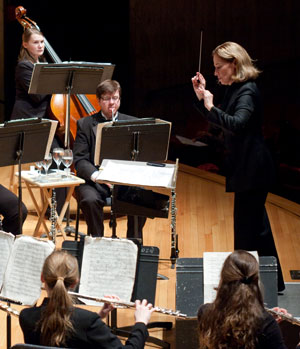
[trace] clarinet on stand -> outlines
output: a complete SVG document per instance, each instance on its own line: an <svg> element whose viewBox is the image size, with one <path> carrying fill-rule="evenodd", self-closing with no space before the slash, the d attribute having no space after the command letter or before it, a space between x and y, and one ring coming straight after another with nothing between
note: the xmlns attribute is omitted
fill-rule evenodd
<svg viewBox="0 0 300 349"><path fill-rule="evenodd" d="M56 199L56 193L54 188L52 191L50 214L50 216L51 226L49 234L51 239L54 243L55 245L56 241L56 225L57 219L56 208L57 204Z"/></svg>
<svg viewBox="0 0 300 349"><path fill-rule="evenodd" d="M178 236L176 232L176 218L177 214L176 199L176 186L177 176L179 164L179 159L176 159L175 169L173 181L173 186L171 192L171 254L170 258L171 262L171 266L172 270L175 266L176 260L177 259L179 255L178 242Z"/></svg>
<svg viewBox="0 0 300 349"><path fill-rule="evenodd" d="M172 189L171 194L171 256L172 268L174 268L176 260L177 257L178 259L178 237L176 233L176 216L177 212L176 203L176 193L175 189Z"/></svg>

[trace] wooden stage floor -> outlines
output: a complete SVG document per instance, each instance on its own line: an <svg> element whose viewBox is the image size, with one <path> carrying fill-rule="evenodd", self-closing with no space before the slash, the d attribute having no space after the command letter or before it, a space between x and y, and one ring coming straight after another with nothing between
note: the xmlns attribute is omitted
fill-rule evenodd
<svg viewBox="0 0 300 349"><path fill-rule="evenodd" d="M233 194L225 193L223 177L197 169L180 164L179 169L176 192L177 219L176 230L178 236L179 258L203 257L203 251L233 251L233 221L232 217L233 203ZM300 269L300 206L283 198L269 194L267 204L267 208L284 276L285 282L293 282L290 275L290 270ZM144 230L144 246L156 246L160 249L159 273L166 276L169 280L157 280L156 305L163 308L175 309L176 283L176 269L172 267L170 259L171 247L171 238L170 219L163 219L158 218L147 220ZM151 330L150 334L158 338L162 338L171 343L171 347L175 349L175 321L174 317L153 313L152 321L171 321L174 325L172 330L167 331L157 328ZM134 310L118 310L118 326L129 325L133 323ZM6 313L0 311L0 349L6 348ZM23 342L22 334L18 324L18 318L12 317L12 344ZM23 233L31 236L38 218L34 213L30 212L23 228ZM126 217L120 217L117 221L117 235L125 238L126 230ZM0 182L8 187L11 168L1 168ZM23 199L29 210L33 212L33 206L24 187ZM81 217L79 231L86 234L86 224ZM106 219L105 224L105 236L111 236L111 232ZM57 247L61 247L62 237L57 237ZM71 212L75 211L76 205L74 199L71 206ZM158 347L156 345L149 343L146 348ZM15 305L16 310L21 308ZM74 221L70 224L75 225Z"/></svg>

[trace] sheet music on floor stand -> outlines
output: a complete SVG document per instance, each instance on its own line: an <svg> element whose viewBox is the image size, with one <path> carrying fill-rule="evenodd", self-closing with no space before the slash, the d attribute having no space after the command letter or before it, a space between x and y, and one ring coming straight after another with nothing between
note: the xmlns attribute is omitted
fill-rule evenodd
<svg viewBox="0 0 300 349"><path fill-rule="evenodd" d="M203 273L204 293L204 303L210 303L214 301L216 296L216 292L215 288L217 288L219 283L220 278L220 274L225 260L232 252L203 252L203 267L204 275ZM257 251L249 251L257 260L259 262L258 254Z"/></svg>
<svg viewBox="0 0 300 349"><path fill-rule="evenodd" d="M0 231L0 249L1 253L0 258L0 301L6 302L8 309L11 303L27 305L34 305L40 297L42 283L41 282L41 273L45 259L56 248L52 241L45 241L30 236L22 235L14 236L13 234ZM11 316L8 312L6 316L7 348L11 348Z"/></svg>
<svg viewBox="0 0 300 349"><path fill-rule="evenodd" d="M29 236L23 235L19 235L16 237L10 233L0 231L0 249L1 253L0 260L0 297L6 298L24 305L34 305L40 296L42 283L40 278L43 265L46 258L55 248L54 242L47 240L43 240Z"/></svg>
<svg viewBox="0 0 300 349"><path fill-rule="evenodd" d="M126 239L96 238L85 236L79 289L79 293L98 298L102 298L108 295L117 295L121 300L129 302L131 300L135 279L138 251L137 245L131 241ZM91 300L81 299L82 303L99 306L99 302L89 301Z"/></svg>

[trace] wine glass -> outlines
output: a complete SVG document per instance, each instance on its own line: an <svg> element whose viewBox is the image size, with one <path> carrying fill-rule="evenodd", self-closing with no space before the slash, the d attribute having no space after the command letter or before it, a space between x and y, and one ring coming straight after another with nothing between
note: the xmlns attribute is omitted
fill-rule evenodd
<svg viewBox="0 0 300 349"><path fill-rule="evenodd" d="M54 148L52 152L53 159L55 162L57 166L57 173L58 171L62 160L62 156L64 153L64 149L62 148Z"/></svg>
<svg viewBox="0 0 300 349"><path fill-rule="evenodd" d="M44 160L42 162L42 167L44 168L46 176L46 178L48 174L48 170L50 166L52 163L52 155L50 152L49 154L45 156Z"/></svg>
<svg viewBox="0 0 300 349"><path fill-rule="evenodd" d="M63 165L68 169L66 171L68 179L70 176L70 171L69 167L70 167L73 161L73 153L71 149L65 149L63 154L62 157L62 161Z"/></svg>
<svg viewBox="0 0 300 349"><path fill-rule="evenodd" d="M36 167L37 165L38 171L38 178L42 177L41 176L41 172L42 164L43 161L38 161L36 162L35 163Z"/></svg>

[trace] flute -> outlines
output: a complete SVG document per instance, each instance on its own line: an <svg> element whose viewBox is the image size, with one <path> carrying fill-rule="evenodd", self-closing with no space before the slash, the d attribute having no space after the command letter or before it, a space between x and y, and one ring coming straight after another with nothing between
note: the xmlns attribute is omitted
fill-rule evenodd
<svg viewBox="0 0 300 349"><path fill-rule="evenodd" d="M298 326L300 326L300 320L297 319L289 315L285 314L281 312L276 311L272 309L266 308L265 306L266 311L270 313L271 315L280 317L281 319L289 322Z"/></svg>
<svg viewBox="0 0 300 349"><path fill-rule="evenodd" d="M7 305L0 302L0 309L5 311L10 314L15 316L19 316L19 311L18 311L15 309L14 309Z"/></svg>
<svg viewBox="0 0 300 349"><path fill-rule="evenodd" d="M81 298L96 301L94 302L106 303L110 304L116 307L117 308L135 308L135 303L133 302L129 302L112 299L104 297L102 298L98 298L86 295L84 295L74 292L68 291L68 293L72 296L79 298ZM167 315L169 315L177 317L185 318L188 316L187 315L180 312L179 310L175 311L168 309L158 307L154 307L154 311L157 312Z"/></svg>

